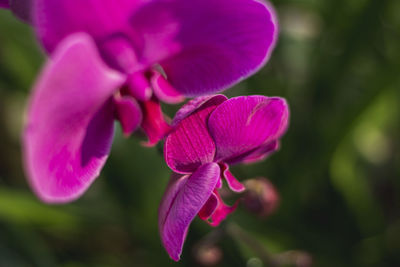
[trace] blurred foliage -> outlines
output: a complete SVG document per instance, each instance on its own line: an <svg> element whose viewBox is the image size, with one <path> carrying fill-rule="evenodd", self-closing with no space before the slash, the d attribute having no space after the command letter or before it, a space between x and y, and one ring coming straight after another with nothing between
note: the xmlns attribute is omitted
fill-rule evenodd
<svg viewBox="0 0 400 267"><path fill-rule="evenodd" d="M313 266L400 266L400 18L400 0L331 0L327 1L307 0L275 0L281 28L279 43L267 66L254 76L227 92L229 96L249 94L276 95L286 97L291 105L291 127L283 139L281 151L265 161L254 165L233 167L233 171L241 180L264 175L274 183L281 196L280 208L267 219L261 219L245 210L242 205L219 229L212 229L196 218L189 233L181 262L175 263L169 259L160 243L157 226L157 208L169 176L169 170L163 161L160 148L148 149L140 145L141 137L123 138L121 132L117 132L110 158L100 177L82 198L70 205L50 206L40 203L30 190L24 177L21 159L20 137L27 98L31 87L45 59L30 27L20 22L4 9L0 12L0 266L59 266L70 267L93 266L198 266L206 264L218 266L245 266L254 267L280 264L286 266L308 266L312 258ZM172 116L178 107L165 106L166 113Z"/></svg>

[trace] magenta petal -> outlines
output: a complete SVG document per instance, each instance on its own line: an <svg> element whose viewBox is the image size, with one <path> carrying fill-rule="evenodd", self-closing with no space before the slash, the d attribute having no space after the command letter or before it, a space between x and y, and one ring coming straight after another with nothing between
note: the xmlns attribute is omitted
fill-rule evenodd
<svg viewBox="0 0 400 267"><path fill-rule="evenodd" d="M177 111L180 119L166 139L164 149L165 160L169 167L176 172L181 173L189 173L194 171L200 166L205 163L212 162L215 154L215 146L213 141L208 132L207 125L207 121L210 114L221 102L225 101L225 97L217 96L206 99L205 103L204 101L197 102L196 99L193 104L190 103L183 107L184 112Z"/></svg>
<svg viewBox="0 0 400 267"><path fill-rule="evenodd" d="M116 118L120 121L124 135L128 136L134 132L140 125L142 120L142 114L140 106L134 98L130 96L119 96L114 96L114 103L116 107Z"/></svg>
<svg viewBox="0 0 400 267"><path fill-rule="evenodd" d="M207 220L213 214L216 209L218 205L218 200L217 196L213 193L206 202L201 209L198 214L199 218L203 220Z"/></svg>
<svg viewBox="0 0 400 267"><path fill-rule="evenodd" d="M236 161L231 163L241 162L246 163L252 163L257 162L263 160L278 150L280 146L280 142L276 140L269 143L262 145L260 148L256 149L250 153L241 157L235 159Z"/></svg>
<svg viewBox="0 0 400 267"><path fill-rule="evenodd" d="M219 179L216 185L216 189L221 189L223 185L222 180L223 179Z"/></svg>
<svg viewBox="0 0 400 267"><path fill-rule="evenodd" d="M235 192L243 192L245 189L244 185L239 182L233 175L230 171L229 168L230 167L226 164L221 164L221 169L223 176L225 179L230 189Z"/></svg>
<svg viewBox="0 0 400 267"><path fill-rule="evenodd" d="M153 1L139 9L132 19L132 29L143 37L142 44L143 50L138 54L139 61L153 63L159 62L167 74L169 81L177 91L187 96L198 96L220 91L229 87L240 80L252 74L265 64L276 42L278 29L276 16L271 6L262 1L252 0L172 0L168 1Z"/></svg>
<svg viewBox="0 0 400 267"><path fill-rule="evenodd" d="M224 203L222 199L217 190L215 190L214 193L216 196L218 200L218 205L214 212L213 213L210 218L210 221L206 221L212 226L215 227L219 225L222 221L226 219L227 216L231 213L235 211L238 205L239 201L236 201L234 205L233 206L229 206Z"/></svg>
<svg viewBox="0 0 400 267"><path fill-rule="evenodd" d="M152 87L154 92L158 99L162 101L167 103L174 104L182 102L184 100L184 96L177 91L172 86L160 73L156 72L155 71L152 75L151 80Z"/></svg>
<svg viewBox="0 0 400 267"><path fill-rule="evenodd" d="M177 111L174 118L172 122L172 125L176 125L185 118L195 111L202 105L210 100L214 102L216 106L217 105L227 100L227 97L223 95L215 95L211 96L208 96L198 97L189 101Z"/></svg>
<svg viewBox="0 0 400 267"><path fill-rule="evenodd" d="M220 175L220 169L217 163L210 163L202 166L195 172L191 176L187 175L171 179L163 198L159 210L159 230L163 244L168 253L173 260L178 261L180 256L189 225L210 197Z"/></svg>
<svg viewBox="0 0 400 267"><path fill-rule="evenodd" d="M99 45L99 49L103 57L110 66L122 72L130 74L134 73L141 68L137 63L137 59L132 42L124 35L119 32L117 33L111 34L111 32L109 36L104 36L97 40L97 44ZM93 33L89 31L87 32L91 34L98 39L98 35L93 35Z"/></svg>
<svg viewBox="0 0 400 267"><path fill-rule="evenodd" d="M289 111L287 103L284 99L276 97L269 98L264 96L244 96L230 99L218 106L210 116L208 123L210 133L216 143L217 151L215 161L236 162L236 159L248 154L264 145L274 141L280 138L286 130L288 123Z"/></svg>
<svg viewBox="0 0 400 267"><path fill-rule="evenodd" d="M152 89L148 80L145 76L144 73L138 72L131 74L128 76L126 89L128 93L134 97L139 101L149 101L152 95Z"/></svg>
<svg viewBox="0 0 400 267"><path fill-rule="evenodd" d="M104 40L111 35L123 32L127 26L127 22L134 11L144 0L104 0L100 1L86 0L34 0L34 9L35 13L33 17L37 30L39 36L47 50L51 51L56 47L58 43L68 35L77 32L85 32L91 35L95 39L97 43Z"/></svg>
<svg viewBox="0 0 400 267"><path fill-rule="evenodd" d="M150 100L142 102L141 103L143 114L143 119L141 125L142 129L148 137L148 142L142 143L146 146L150 147L155 145L162 139L170 132L171 128L165 119L159 101L153 97Z"/></svg>
<svg viewBox="0 0 400 267"><path fill-rule="evenodd" d="M95 44L86 34L77 34L69 37L62 42L43 71L33 90L33 94L30 100L26 129L23 136L25 164L28 178L38 197L44 201L53 203L70 201L76 199L85 191L98 175L105 162L109 152L113 133L113 124L114 112L111 97L117 88L123 84L125 77L105 66L98 55Z"/></svg>

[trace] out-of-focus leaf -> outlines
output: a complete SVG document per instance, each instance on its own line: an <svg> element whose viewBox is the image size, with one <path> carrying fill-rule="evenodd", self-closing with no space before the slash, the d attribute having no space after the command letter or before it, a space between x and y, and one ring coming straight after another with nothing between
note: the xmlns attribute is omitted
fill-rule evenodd
<svg viewBox="0 0 400 267"><path fill-rule="evenodd" d="M33 224L41 226L60 228L72 228L79 222L79 218L71 213L64 210L64 212L60 206L51 206L41 203L31 194L16 191L0 187L0 219L11 223L28 224Z"/></svg>
<svg viewBox="0 0 400 267"><path fill-rule="evenodd" d="M347 203L350 209L354 214L364 234L377 233L383 224L383 215L377 199L372 192L371 183L366 175L368 171L360 162L360 156L363 156L372 163L378 163L385 159L389 149L388 141L385 138L385 131L396 122L397 116L397 109L399 102L396 97L396 92L390 88L382 92L370 106L368 107L354 124L354 126L338 147L333 157L331 164L331 171L332 183L343 196Z"/></svg>
<svg viewBox="0 0 400 267"><path fill-rule="evenodd" d="M11 13L4 10L0 9L0 88L1 90L4 84L5 89L27 91L31 86L43 61L43 56L30 25L25 24L13 17Z"/></svg>

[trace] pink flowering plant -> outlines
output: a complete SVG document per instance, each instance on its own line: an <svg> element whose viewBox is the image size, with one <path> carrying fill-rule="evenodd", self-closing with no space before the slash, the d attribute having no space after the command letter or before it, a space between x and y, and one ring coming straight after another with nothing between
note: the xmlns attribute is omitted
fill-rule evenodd
<svg viewBox="0 0 400 267"><path fill-rule="evenodd" d="M238 201L232 206L225 204L219 193L224 181L233 192L242 193L246 188L229 170L229 165L260 161L279 149L279 140L288 128L289 109L285 100L278 97L244 96L228 99L223 95L210 95L224 90L255 73L267 62L276 43L278 30L277 20L271 5L261 0L69 0L0 0L0 7L11 9L15 15L32 25L39 40L49 57L32 91L23 138L24 160L28 179L37 196L46 203L65 203L79 198L100 174L110 152L114 131L114 120L119 121L124 135L129 136L138 129L142 130L148 137L147 146L152 146L165 139L164 151L166 164L174 171L159 208L159 229L163 245L172 259L179 260L190 223L197 215L212 226L217 226L236 208ZM182 107L175 116L171 125L161 109L160 102L174 104L182 102L187 97L197 97Z"/></svg>
<svg viewBox="0 0 400 267"><path fill-rule="evenodd" d="M160 102L177 103L188 97L204 95L224 90L255 72L266 63L276 42L277 34L277 23L275 15L269 4L254 0L168 0L138 1L122 0L117 2L109 0L96 1L84 0L41 0L27 1L11 1L11 6L16 6L13 13L20 14L29 10L29 20L49 57L48 61L33 89L29 105L26 129L23 136L25 164L29 181L39 198L45 202L58 203L71 201L81 196L99 174L109 154L114 130L113 120L119 120L124 134L128 136L140 127L149 137L148 145L155 145L170 129L160 108ZM8 7L8 1L1 1L3 7Z"/></svg>
<svg viewBox="0 0 400 267"><path fill-rule="evenodd" d="M289 109L285 100L278 97L252 96L244 96L228 99L222 95L208 97L198 98L190 102L180 109L173 120L173 129L166 139L164 149L165 159L168 165L177 175L173 175L165 193L159 211L159 229L164 246L172 259L179 260L185 238L190 224L196 215L208 222L213 226L217 226L225 217L235 209L235 205L231 207L225 204L217 191L222 187L222 181L225 180L230 189L235 192L241 192L246 188L235 178L229 170L230 164L255 162L265 158L279 148L279 140L288 127Z"/></svg>

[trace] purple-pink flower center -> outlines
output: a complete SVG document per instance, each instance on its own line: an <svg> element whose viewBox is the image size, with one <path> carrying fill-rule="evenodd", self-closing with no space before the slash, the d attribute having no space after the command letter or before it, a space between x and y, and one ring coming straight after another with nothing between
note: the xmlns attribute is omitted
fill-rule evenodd
<svg viewBox="0 0 400 267"><path fill-rule="evenodd" d="M140 48L129 39L122 34L117 34L98 45L101 53L106 62L112 67L126 74L127 76L126 84L127 92L136 99L140 101L147 101L152 97L153 93L160 99L166 102L175 103L182 101L184 99L167 80L160 65L156 64L150 67L147 65L143 65L137 55L139 54Z"/></svg>
<svg viewBox="0 0 400 267"><path fill-rule="evenodd" d="M184 99L172 86L167 80L161 68L157 65L149 67L140 64L140 60L138 60L136 51L139 49L127 38L122 34L117 34L106 40L97 44L103 59L107 62L109 66L125 74L127 78L124 84L114 95L114 102L116 106L116 119L120 121L125 135L130 135L140 125L149 138L148 145L153 145L163 138L166 133L171 129L168 124L164 119L164 115L161 110L159 100L172 103L179 102Z"/></svg>

